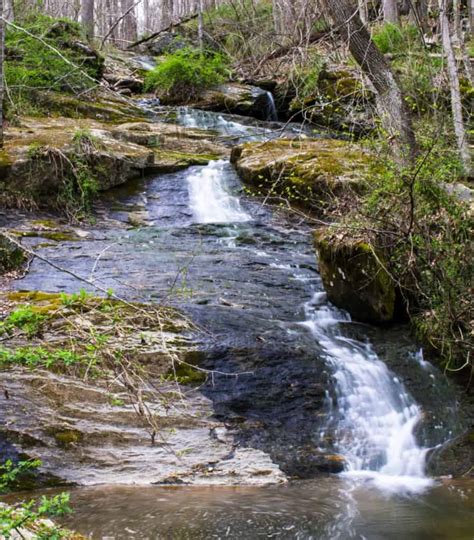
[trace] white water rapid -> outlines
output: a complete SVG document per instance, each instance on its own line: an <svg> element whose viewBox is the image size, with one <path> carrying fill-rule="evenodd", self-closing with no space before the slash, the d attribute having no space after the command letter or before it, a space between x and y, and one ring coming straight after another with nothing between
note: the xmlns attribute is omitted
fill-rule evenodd
<svg viewBox="0 0 474 540"><path fill-rule="evenodd" d="M200 169L188 176L188 183L190 202L190 206L193 213L195 222L200 223L230 223L243 222L251 220L250 215L242 209L238 198L234 196L229 192L229 188L226 184L225 168L229 166L227 161L221 160L217 161L211 161L207 166Z"/></svg>
<svg viewBox="0 0 474 540"><path fill-rule="evenodd" d="M347 463L347 476L367 478L384 491L393 492L420 492L432 483L423 473L427 449L417 445L414 430L421 417L421 412L400 381L378 357L369 344L342 336L338 328L338 323L351 321L348 315L324 304L326 294L318 291L305 306L306 321L302 324L309 329L325 351L327 362L333 366L336 386L336 402L333 406L330 417L335 426L337 446Z"/></svg>

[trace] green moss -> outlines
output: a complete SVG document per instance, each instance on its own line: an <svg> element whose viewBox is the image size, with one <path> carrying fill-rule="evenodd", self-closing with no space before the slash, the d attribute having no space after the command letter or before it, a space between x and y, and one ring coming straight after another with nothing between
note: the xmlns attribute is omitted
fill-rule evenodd
<svg viewBox="0 0 474 540"><path fill-rule="evenodd" d="M35 113L42 106L35 98L34 89L48 88L52 90L76 94L95 86L102 73L103 59L99 54L80 41L79 26L71 21L35 14L31 14L21 22L21 27L27 31L7 25L6 40L6 48L13 54L7 54L4 69L6 81L9 89L8 114L23 114L27 111ZM72 70L71 63L81 68ZM61 57L56 51L61 50Z"/></svg>
<svg viewBox="0 0 474 540"><path fill-rule="evenodd" d="M53 433L54 438L59 446L66 447L70 445L80 443L83 439L83 434L77 430L67 429L68 430L57 431Z"/></svg>
<svg viewBox="0 0 474 540"><path fill-rule="evenodd" d="M39 231L12 231L16 236L30 238L36 238L38 237L43 238L57 242L70 241L77 241L81 239L73 233L64 231L47 231L41 230Z"/></svg>

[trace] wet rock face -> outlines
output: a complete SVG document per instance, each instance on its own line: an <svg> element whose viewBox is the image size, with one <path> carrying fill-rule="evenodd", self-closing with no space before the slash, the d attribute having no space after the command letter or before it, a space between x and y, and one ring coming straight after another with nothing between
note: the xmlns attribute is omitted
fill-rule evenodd
<svg viewBox="0 0 474 540"><path fill-rule="evenodd" d="M345 462L332 451L330 437L325 441L321 440L320 432L325 423L327 414L326 391L330 384L330 374L322 361L309 352L305 356L304 343L291 345L275 342L275 346L268 343L250 348L216 350L210 353L205 365L212 369L234 372L236 377L215 375L206 385L202 392L213 401L216 418L225 422L226 426L236 430L238 445L259 449L270 455L285 473L292 477L310 478L329 472L342 472Z"/></svg>
<svg viewBox="0 0 474 540"><path fill-rule="evenodd" d="M381 323L392 321L396 315L396 287L383 265L383 255L374 251L369 243L361 241L356 242L330 235L324 230L315 233L314 238L318 256L320 274L329 298L335 305L348 311L354 319L364 322Z"/></svg>
<svg viewBox="0 0 474 540"><path fill-rule="evenodd" d="M463 477L474 477L474 429L471 428L469 431L430 452L427 459L427 472L432 476L450 475L456 478Z"/></svg>
<svg viewBox="0 0 474 540"><path fill-rule="evenodd" d="M126 404L126 395L123 388L37 371L18 370L0 371L0 383L5 391L0 396L0 436L4 443L0 445L0 461L7 458L20 449L23 455L41 459L43 463L41 470L43 480L47 478L49 484L68 483L87 485L102 483L180 484L240 484L261 485L285 482L285 476L264 451L243 448L237 449L234 435L220 422L213 419L211 403L196 392L190 393L184 401L169 409L165 402L152 404L160 425L160 431L153 445L147 426L131 405ZM164 393L172 393L174 388L170 386ZM116 400L110 400L112 392Z"/></svg>

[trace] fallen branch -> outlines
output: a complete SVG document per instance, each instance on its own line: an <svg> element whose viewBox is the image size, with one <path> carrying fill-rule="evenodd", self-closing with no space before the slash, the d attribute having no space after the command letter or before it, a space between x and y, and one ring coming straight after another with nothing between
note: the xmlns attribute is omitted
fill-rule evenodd
<svg viewBox="0 0 474 540"><path fill-rule="evenodd" d="M197 13L186 18L182 19L176 23L171 23L166 27L152 34L133 43L126 48L130 49L152 40L157 37L161 34L168 31L172 30L174 27L178 27L198 17Z"/></svg>

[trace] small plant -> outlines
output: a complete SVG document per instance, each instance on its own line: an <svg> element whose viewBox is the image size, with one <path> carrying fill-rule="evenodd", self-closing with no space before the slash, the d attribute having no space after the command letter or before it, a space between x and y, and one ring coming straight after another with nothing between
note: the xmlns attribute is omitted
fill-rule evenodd
<svg viewBox="0 0 474 540"><path fill-rule="evenodd" d="M154 70L147 74L145 82L146 91L154 90L170 101L189 101L198 97L205 89L216 86L225 81L228 76L226 61L223 55L215 53L206 53L191 49L183 49L167 56Z"/></svg>
<svg viewBox="0 0 474 540"><path fill-rule="evenodd" d="M413 25L406 25L402 27L392 23L385 23L374 30L372 37L374 42L382 53L402 54L409 50L413 50L415 48L419 48L421 44L419 30Z"/></svg>
<svg viewBox="0 0 474 540"><path fill-rule="evenodd" d="M51 524L46 519L63 515L71 512L68 493L61 493L51 497L43 496L39 499L12 505L0 505L0 537L7 539L14 537L25 538L33 537L42 540L56 540L69 537L71 532ZM39 460L14 462L8 459L0 467L0 494L7 493L17 486L23 477L42 464Z"/></svg>
<svg viewBox="0 0 474 540"><path fill-rule="evenodd" d="M76 306L74 307L81 306L85 306L89 300L93 299L93 295L87 292L85 289L81 288L79 293L66 294L67 293L60 293L60 298L62 305L67 307Z"/></svg>
<svg viewBox="0 0 474 540"><path fill-rule="evenodd" d="M38 334L45 319L45 317L34 311L31 306L25 305L27 306L22 306L13 311L0 325L0 333L11 333L13 330L18 329L24 331L30 338Z"/></svg>
<svg viewBox="0 0 474 540"><path fill-rule="evenodd" d="M45 154L45 147L42 145L38 143L32 143L28 146L27 153L28 157L32 159L35 159L39 158Z"/></svg>

